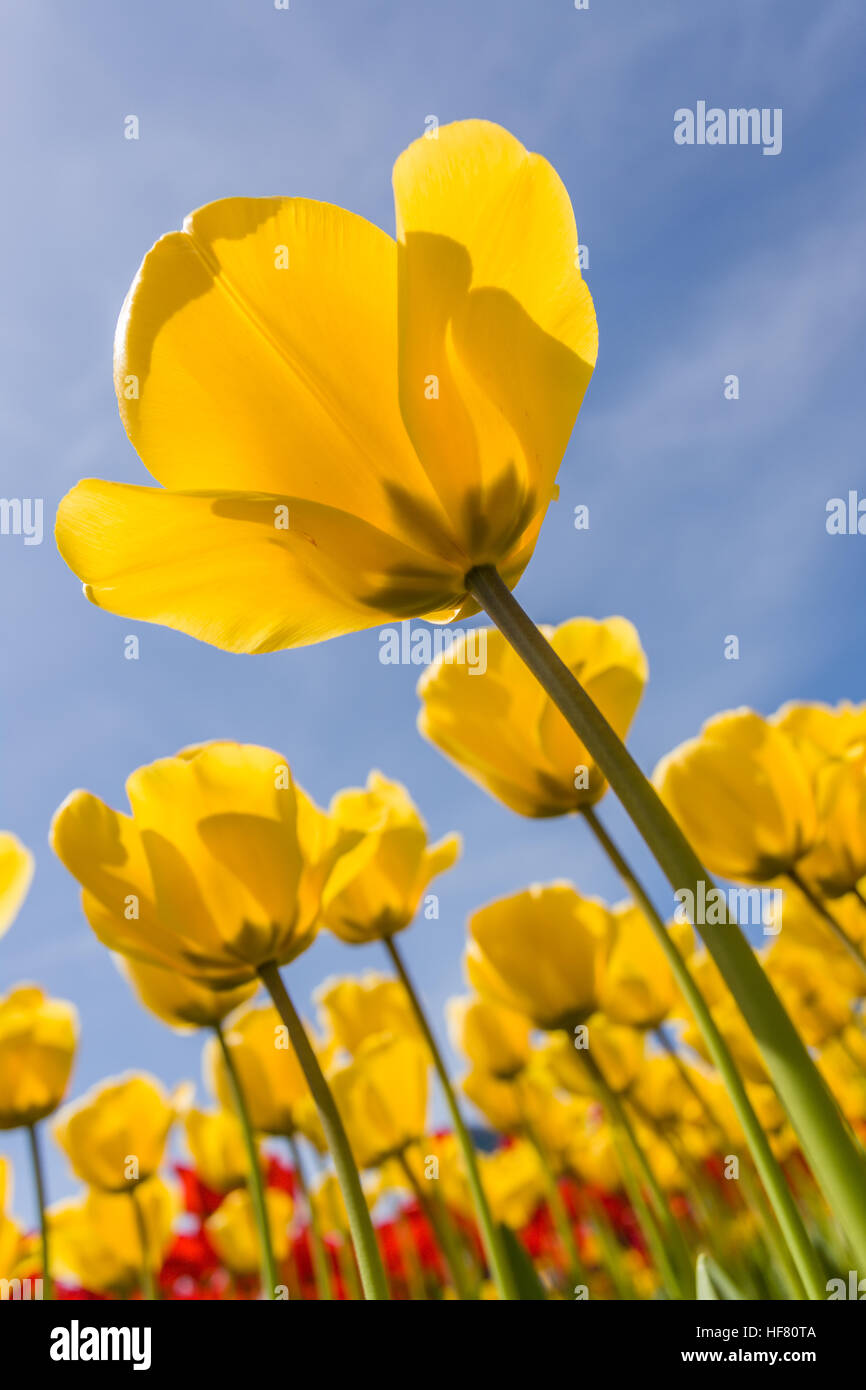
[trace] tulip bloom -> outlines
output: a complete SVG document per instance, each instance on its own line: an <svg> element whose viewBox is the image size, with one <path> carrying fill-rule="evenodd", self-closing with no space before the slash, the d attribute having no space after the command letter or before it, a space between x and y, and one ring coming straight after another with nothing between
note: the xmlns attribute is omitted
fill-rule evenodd
<svg viewBox="0 0 866 1390"><path fill-rule="evenodd" d="M252 982L260 965L291 960L311 944L316 930L321 891L335 852L325 816L293 781L286 761L276 752L251 745L213 742L139 768L126 783L132 815L123 815L85 791L72 792L55 815L50 838L57 855L83 886L82 908L98 938L111 949L154 966L178 972L216 989L235 989Z"/></svg>
<svg viewBox="0 0 866 1390"><path fill-rule="evenodd" d="M400 981L369 971L360 977L330 978L313 994L335 1045L354 1055L365 1042L379 1034L420 1037L420 1028L405 989Z"/></svg>
<svg viewBox="0 0 866 1390"><path fill-rule="evenodd" d="M579 1047L565 1036L551 1038L544 1052L544 1059L555 1083L576 1095L588 1097L597 1095L597 1087L583 1060L588 1050L608 1088L616 1094L627 1092L635 1081L640 1071L644 1054L644 1037L638 1029L610 1022L603 1014L593 1016L587 1027L585 1039L574 1040L585 1042L585 1046Z"/></svg>
<svg viewBox="0 0 866 1390"><path fill-rule="evenodd" d="M660 761L653 777L662 798L711 872L736 881L763 883L789 872L814 844L819 833L813 786L791 737L750 710L742 709L715 716L704 725L699 736L679 746Z"/></svg>
<svg viewBox="0 0 866 1390"><path fill-rule="evenodd" d="M205 1230L226 1269L235 1277L249 1277L258 1273L260 1265L260 1245L252 1202L247 1191L239 1189L230 1193L205 1223ZM286 1259L289 1247L288 1227L293 1214L293 1202L288 1194L278 1189L269 1188L265 1195L269 1229L275 1257L279 1263Z"/></svg>
<svg viewBox="0 0 866 1390"><path fill-rule="evenodd" d="M111 612L168 625L233 652L260 652L301 645L411 616L448 620L476 611L463 578L474 565L493 563L513 586L530 559L598 349L593 302L576 265L577 235L569 197L553 168L497 125L472 119L438 128L436 140L420 138L399 157L394 170L397 241L353 213L302 198L225 199L202 207L149 251L122 307L115 343L115 383L123 424L158 489L86 480L64 498L57 518L57 545L93 603Z"/></svg>
<svg viewBox="0 0 866 1390"><path fill-rule="evenodd" d="M800 876L823 896L835 898L853 891L866 873L866 755L861 747L856 753L851 752L842 759L829 761L815 773L815 789L820 831L817 844L798 866Z"/></svg>
<svg viewBox="0 0 866 1390"><path fill-rule="evenodd" d="M367 1044L350 1064L332 1073L329 1080L359 1168L372 1168L397 1155L423 1135L426 1127L429 1065L424 1048L411 1038L378 1038Z"/></svg>
<svg viewBox="0 0 866 1390"><path fill-rule="evenodd" d="M482 1155L480 1161L483 1183L496 1219L513 1229L519 1229L528 1224L539 1205L544 1201L547 1194L547 1182L541 1160L535 1148L527 1140L520 1139L490 1154Z"/></svg>
<svg viewBox="0 0 866 1390"><path fill-rule="evenodd" d="M127 1192L154 1175L161 1164L168 1135L176 1115L175 1106L155 1079L144 1074L130 1075L101 1084L61 1111L54 1129L54 1137L65 1153L76 1176L91 1186L109 1193Z"/></svg>
<svg viewBox="0 0 866 1390"><path fill-rule="evenodd" d="M421 705L418 729L470 777L513 810L528 817L546 817L569 813L598 802L607 786L590 754L558 709L499 631L484 629L486 665L482 673L463 659L467 636L460 633L451 648L428 667L417 684ZM622 739L627 734L648 678L648 664L635 628L625 618L615 617L600 621L577 617L555 628L543 626L539 629Z"/></svg>
<svg viewBox="0 0 866 1390"><path fill-rule="evenodd" d="M325 1147L320 1125L310 1104L310 1092L302 1069L288 1041L285 1027L273 1006L247 1007L232 1019L225 1036L253 1129L260 1133L287 1138L296 1134L303 1119L304 1131L322 1151ZM209 1083L227 1112L233 1105L232 1089L221 1050L214 1040L206 1045L204 1063Z"/></svg>
<svg viewBox="0 0 866 1390"><path fill-rule="evenodd" d="M644 915L638 907L630 903L623 903L613 909L610 949L606 957L599 990L599 1008L612 1022L650 1030L658 1028L681 998L680 992L667 959ZM687 957L693 948L693 934L689 924L675 924L669 928L680 954Z"/></svg>
<svg viewBox="0 0 866 1390"><path fill-rule="evenodd" d="M428 849L427 829L405 788L371 771L365 789L347 789L335 795L328 810L332 826L355 846L347 849L335 865L322 894L321 922L348 944L360 944L396 934L412 923L430 879L454 864L460 851L460 836L450 835Z"/></svg>
<svg viewBox="0 0 866 1390"><path fill-rule="evenodd" d="M466 1056L472 1066L501 1080L511 1080L523 1071L530 1059L531 1043L531 1028L525 1016L478 998L465 997L451 999L446 1006L452 1045Z"/></svg>
<svg viewBox="0 0 866 1390"><path fill-rule="evenodd" d="M48 999L37 986L20 986L0 1001L0 1130L34 1125L54 1111L61 1102L68 1085L75 1053L78 1029L77 1014L73 1006L63 1001Z"/></svg>
<svg viewBox="0 0 866 1390"><path fill-rule="evenodd" d="M128 1298L138 1283L144 1261L151 1275L158 1274L171 1240L173 1222L180 1209L176 1191L156 1177L142 1182L136 1193L137 1212L126 1196L91 1190L83 1199L75 1199L58 1204L49 1211L49 1225L59 1273L86 1290Z"/></svg>
<svg viewBox="0 0 866 1390"><path fill-rule="evenodd" d="M184 1115L184 1129L186 1141L194 1162L197 1174L211 1191L224 1193L243 1186L248 1180L250 1167L242 1129L239 1120L228 1110L203 1110L192 1108Z"/></svg>
<svg viewBox="0 0 866 1390"><path fill-rule="evenodd" d="M33 857L15 836L8 832L0 832L0 937L6 932L14 920L28 891L33 876Z"/></svg>
<svg viewBox="0 0 866 1390"><path fill-rule="evenodd" d="M523 892L493 902L477 911L469 920L470 943L466 954L466 970L470 983L484 998L523 1014L541 1029L571 1029L584 1021L598 1008L598 988L611 930L611 913L601 902L581 897L569 883L559 882L544 887L536 885Z"/></svg>

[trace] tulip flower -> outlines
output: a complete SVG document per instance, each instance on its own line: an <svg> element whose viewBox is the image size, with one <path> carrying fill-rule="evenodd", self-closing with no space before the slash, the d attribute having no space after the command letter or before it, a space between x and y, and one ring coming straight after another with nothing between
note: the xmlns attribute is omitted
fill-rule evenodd
<svg viewBox="0 0 866 1390"><path fill-rule="evenodd" d="M789 872L818 840L818 820L812 783L789 736L750 710L742 709L716 716L703 726L700 736L679 746L659 763L653 776L662 797L712 872L737 881L763 883Z"/></svg>
<svg viewBox="0 0 866 1390"><path fill-rule="evenodd" d="M851 995L846 986L826 974L812 951L804 951L780 941L769 952L766 965L768 975L808 1046L820 1048L842 1033L852 1021Z"/></svg>
<svg viewBox="0 0 866 1390"><path fill-rule="evenodd" d="M334 1044L353 1055L371 1038L381 1034L420 1037L420 1029L402 982L368 970L360 977L330 977L315 991L314 996Z"/></svg>
<svg viewBox="0 0 866 1390"><path fill-rule="evenodd" d="M489 1003L479 998L466 997L450 999L446 1007L453 1046L467 1057L472 1066L501 1080L512 1080L525 1068L530 1059L531 1045L531 1028L525 1016Z"/></svg>
<svg viewBox="0 0 866 1390"><path fill-rule="evenodd" d="M0 1001L0 1130L32 1126L53 1112L61 1102L68 1085L75 1053L78 1029L76 1009L64 1001L48 999L37 986L19 986Z"/></svg>
<svg viewBox="0 0 866 1390"><path fill-rule="evenodd" d="M851 748L866 740L866 701L858 706L844 700L833 706L817 702L791 702L784 704L769 721L794 739L811 765L819 765L829 758L841 758Z"/></svg>
<svg viewBox="0 0 866 1390"><path fill-rule="evenodd" d="M74 1059L78 1032L77 1014L72 1005L60 1000L48 999L37 986L21 985L0 1001L0 1129L27 1128L38 1213L40 1218L44 1297L53 1298L43 1166L37 1125L58 1107L67 1089Z"/></svg>
<svg viewBox="0 0 866 1390"><path fill-rule="evenodd" d="M550 1031L562 1028L569 1031L586 1020L598 1008L598 988L611 933L611 913L601 902L581 897L569 883L558 882L544 887L537 885L525 891L491 903L477 911L469 920L470 943L466 957L466 971L471 984L486 999L524 1015L537 1027Z"/></svg>
<svg viewBox="0 0 866 1390"><path fill-rule="evenodd" d="M799 875L822 896L836 898L855 891L859 880L866 875L866 754L861 747L860 751L828 762L817 770L815 777L815 790L820 830L816 846L798 865Z"/></svg>
<svg viewBox="0 0 866 1390"><path fill-rule="evenodd" d="M472 1104L485 1118L492 1129L506 1135L518 1132L522 1122L522 1110L519 1089L513 1080L500 1080L487 1071L473 1069L461 1080L461 1089Z"/></svg>
<svg viewBox="0 0 866 1390"><path fill-rule="evenodd" d="M577 234L568 195L552 167L495 124L471 119L438 128L436 141L420 138L399 157L394 170L397 240L343 208L302 198L228 198L201 208L148 252L122 308L115 344L115 382L123 424L158 488L86 480L63 499L58 516L56 541L95 605L132 618L162 623L231 651L260 652L295 646L413 616L449 620L475 610L464 576L476 564L495 563L513 585L528 563L555 487L555 477L595 361L598 337L591 297L576 265Z"/></svg>
<svg viewBox="0 0 866 1390"><path fill-rule="evenodd" d="M538 1206L544 1201L547 1189L542 1163L534 1147L527 1141L518 1139L511 1144L481 1158L482 1176L496 1219L515 1230L527 1225Z"/></svg>
<svg viewBox="0 0 866 1390"><path fill-rule="evenodd" d="M348 789L335 795L328 810L332 825L355 844L339 857L322 894L321 922L343 940L353 945L392 936L412 923L431 878L453 865L460 851L460 838L454 834L428 848L426 827L405 788L371 771L365 789Z"/></svg>
<svg viewBox="0 0 866 1390"><path fill-rule="evenodd" d="M644 914L635 904L625 902L612 910L612 931L599 986L599 1008L612 1022L650 1030L658 1028L679 1001L680 992L669 963ZM693 948L693 935L690 925L676 923L668 928L682 957L688 958Z"/></svg>
<svg viewBox="0 0 866 1390"><path fill-rule="evenodd" d="M230 1193L205 1223L205 1229L223 1264L233 1276L242 1278L254 1276L259 1270L259 1246L258 1233L251 1198L245 1190L239 1189ZM292 1217L293 1205L291 1197L281 1190L269 1188L266 1193L266 1204L272 1244L277 1262L282 1263L288 1255L289 1245L288 1228Z"/></svg>
<svg viewBox="0 0 866 1390"><path fill-rule="evenodd" d="M291 961L311 944L316 928L321 892L335 853L326 818L294 782L284 757L268 749L233 743L211 743L137 769L126 782L132 815L121 814L88 792L73 792L55 815L51 831L54 850L83 887L83 910L98 938L111 949L153 966L177 972L216 989L235 989L253 981L261 965Z"/></svg>
<svg viewBox="0 0 866 1390"><path fill-rule="evenodd" d="M309 1108L310 1093L303 1071L292 1050L279 1014L273 1006L249 1006L235 1014L223 1035L246 1103L253 1131L290 1139L303 1126L302 1133L323 1152L326 1146L314 1109ZM209 1085L228 1112L232 1106L232 1089L223 1051L212 1042L205 1048L204 1065Z"/></svg>
<svg viewBox="0 0 866 1390"><path fill-rule="evenodd" d="M49 1222L59 1273L90 1292L128 1298L137 1285L152 1291L154 1277L158 1274L171 1238L173 1222L179 1211L177 1193L160 1179L151 1177L141 1183L137 1190L135 1207L123 1196L95 1190L83 1197L59 1203L49 1211Z"/></svg>
<svg viewBox="0 0 866 1390"><path fill-rule="evenodd" d="M452 646L427 668L417 685L421 706L418 729L475 781L517 813L532 817L548 817L575 811L599 801L607 786L587 749L549 697L497 629L482 630L487 665L482 673L463 658L468 635L460 633ZM539 628L559 657L574 674L620 736L625 738L648 678L647 661L634 626L621 616L599 621L579 617L557 626Z"/></svg>
<svg viewBox="0 0 866 1390"><path fill-rule="evenodd" d="M33 873L33 856L11 832L0 832L0 937L8 930L17 915L29 888Z"/></svg>
<svg viewBox="0 0 866 1390"><path fill-rule="evenodd" d="M586 1033L573 1040L563 1035L551 1037L543 1052L544 1062L556 1084L575 1095L589 1097L597 1094L592 1074L586 1066L586 1053L590 1053L595 1065L602 1074L608 1087L616 1094L627 1092L639 1074L644 1055L644 1038L641 1031L635 1028L611 1023L604 1014L594 1014L586 1026Z"/></svg>
<svg viewBox="0 0 866 1390"><path fill-rule="evenodd" d="M205 1110L190 1108L184 1116L184 1129L186 1141L195 1165L196 1172L205 1184L215 1192L225 1193L245 1185L249 1172L248 1155L241 1126L234 1114L225 1109Z"/></svg>
<svg viewBox="0 0 866 1390"><path fill-rule="evenodd" d="M177 1097L170 1099L156 1080L145 1074L128 1074L122 1077L104 1082L61 1110L54 1128L54 1135L77 1177L91 1186L108 1193L127 1192L156 1174L162 1161L169 1132L176 1116Z"/></svg>
<svg viewBox="0 0 866 1390"><path fill-rule="evenodd" d="M329 1080L360 1168L373 1168L400 1153L425 1133L428 1098L428 1061L422 1046L412 1038L376 1038L363 1047L352 1062L332 1073Z"/></svg>

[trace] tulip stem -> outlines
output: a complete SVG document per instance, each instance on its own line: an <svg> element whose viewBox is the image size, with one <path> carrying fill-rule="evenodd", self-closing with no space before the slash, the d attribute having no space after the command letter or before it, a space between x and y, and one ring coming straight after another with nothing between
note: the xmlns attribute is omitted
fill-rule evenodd
<svg viewBox="0 0 866 1390"><path fill-rule="evenodd" d="M27 1126L31 1159L40 1225L43 1277L42 1275L43 1299L51 1300L55 1297L53 1280L50 1270L49 1232L46 1211L46 1200L42 1161L38 1136L35 1123Z"/></svg>
<svg viewBox="0 0 866 1390"><path fill-rule="evenodd" d="M213 1029L220 1048L236 1114L242 1131L249 1171L248 1186L259 1236L262 1287L267 1300L275 1300L280 1282L272 1242L264 1185L250 1115L235 1062L221 1025L217 1022Z"/></svg>
<svg viewBox="0 0 866 1390"><path fill-rule="evenodd" d="M847 1238L855 1256L866 1268L866 1161L850 1137L830 1092L738 924L722 910L719 924L695 924L754 1036L781 1101L787 1111L817 1181ZM493 566L486 565L473 568L466 576L467 589L488 614L564 716L612 788L676 892L691 891L693 903L715 887L695 852L623 743L575 677L525 613Z"/></svg>
<svg viewBox="0 0 866 1390"><path fill-rule="evenodd" d="M857 963L862 971L866 975L866 958L857 943L850 938L842 926L820 898L802 878L797 870L792 867L788 872L787 877L799 891L816 914L818 914L829 928L837 941L852 957Z"/></svg>
<svg viewBox="0 0 866 1390"><path fill-rule="evenodd" d="M156 1301L156 1287L150 1263L150 1256L149 1243L145 1216L139 1201L137 1186L129 1189L129 1195L133 1210L138 1236L141 1258L141 1292L142 1298L148 1301Z"/></svg>
<svg viewBox="0 0 866 1390"><path fill-rule="evenodd" d="M337 1106L300 1018L287 992L275 961L259 966L259 973L286 1028L316 1105L334 1163L348 1217L365 1296L368 1301L387 1301L389 1296L388 1286L371 1218L363 1192L359 1174Z"/></svg>
<svg viewBox="0 0 866 1390"><path fill-rule="evenodd" d="M644 887L592 807L583 807L585 821L644 915L666 958L679 990L693 1015L712 1060L726 1088L768 1197L809 1298L813 1300L824 1300L826 1292L821 1266L789 1186L751 1102L733 1057L700 990L674 940Z"/></svg>
<svg viewBox="0 0 866 1390"><path fill-rule="evenodd" d="M329 1260L321 1233L318 1220L310 1194L298 1141L296 1135L290 1133L288 1140L297 1182L307 1210L309 1224L311 1253L319 1301L331 1301L332 1297Z"/></svg>
<svg viewBox="0 0 866 1390"><path fill-rule="evenodd" d="M526 1137L537 1154L542 1170L547 1191L547 1201L563 1253L569 1278L578 1284L588 1286L588 1281L579 1250L578 1240L559 1187L558 1181L546 1149L524 1116L523 1126Z"/></svg>
<svg viewBox="0 0 866 1390"><path fill-rule="evenodd" d="M462 1114L443 1059L420 999L392 937L388 936L383 941L394 968L405 989L420 1029L427 1045L450 1113L456 1136L462 1154L471 1195L489 1268L502 1300L519 1300L520 1296L500 1234L492 1215L482 1182L476 1153Z"/></svg>

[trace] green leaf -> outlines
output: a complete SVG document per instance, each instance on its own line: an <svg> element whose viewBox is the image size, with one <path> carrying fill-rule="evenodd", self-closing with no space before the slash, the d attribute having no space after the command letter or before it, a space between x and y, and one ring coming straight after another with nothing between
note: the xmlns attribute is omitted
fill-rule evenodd
<svg viewBox="0 0 866 1390"><path fill-rule="evenodd" d="M521 1301L547 1301L547 1293L523 1245L508 1227L500 1223L500 1233L505 1252L513 1273Z"/></svg>
<svg viewBox="0 0 866 1390"><path fill-rule="evenodd" d="M696 1269L696 1300L744 1301L745 1296L731 1279L709 1255L702 1253L698 1255Z"/></svg>

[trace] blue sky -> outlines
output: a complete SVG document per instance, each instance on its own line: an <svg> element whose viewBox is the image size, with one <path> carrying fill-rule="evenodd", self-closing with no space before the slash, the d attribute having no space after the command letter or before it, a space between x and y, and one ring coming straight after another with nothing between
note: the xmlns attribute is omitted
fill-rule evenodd
<svg viewBox="0 0 866 1390"><path fill-rule="evenodd" d="M723 6L684 0L593 0L583 13L569 0L438 0L434 6L352 0L292 0L289 12L266 0L150 0L146 6L33 0L3 9L0 120L6 214L0 222L0 453L3 497L44 497L47 535L41 547L0 535L3 746L0 819L36 852L37 878L20 917L0 947L0 993L28 978L77 1003L84 1024L73 1093L127 1068L150 1068L169 1082L199 1074L200 1040L175 1036L139 1009L80 914L77 888L46 847L51 813L74 786L122 806L124 777L137 765L213 736L267 743L287 754L301 783L321 802L376 767L406 782L436 835L461 829L465 858L440 884L441 917L404 935L406 954L438 1019L447 996L459 990L466 914L491 897L566 875L583 890L618 898L617 882L573 822L525 823L485 797L415 734L417 669L380 665L377 631L304 650L254 658L226 655L175 633L98 613L54 551L48 526L60 496L82 476L149 482L120 426L110 376L116 313L144 251L195 206L224 195L301 194L343 204L393 231L390 165L433 113L442 121L477 115L499 121L556 165L572 195L600 325L600 361L560 474L561 491L518 595L538 621L624 613L639 627L652 676L630 743L645 768L717 710L746 702L765 712L789 698L866 698L866 537L826 535L826 500L865 486L863 377L866 336L866 133L859 79L866 53L866 28L859 0L731 0ZM756 147L675 146L673 111L697 104L783 108L783 152L769 159ZM328 973L383 966L378 948L352 951L325 937L290 969L300 1002ZM16 1209L25 1221L33 1215L22 1144L6 1136L18 1173ZM53 1198L73 1189L62 1159L52 1154L48 1177ZM615 806L604 811L642 865L647 861ZM140 635L140 661L124 660L124 636ZM574 531L573 508L590 506L590 531ZM726 374L740 376L740 400L724 400ZM740 661L723 659L726 635L740 637ZM139 116L140 140L122 138L126 115Z"/></svg>

